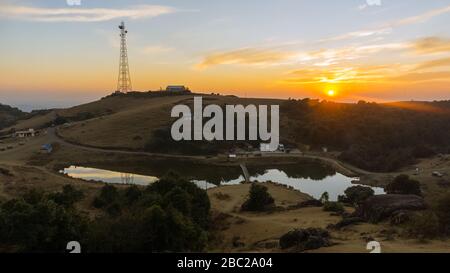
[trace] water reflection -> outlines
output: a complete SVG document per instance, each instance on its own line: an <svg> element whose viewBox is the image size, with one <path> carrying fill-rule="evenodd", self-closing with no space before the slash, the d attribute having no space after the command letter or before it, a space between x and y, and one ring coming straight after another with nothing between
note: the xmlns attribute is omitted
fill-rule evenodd
<svg viewBox="0 0 450 273"><path fill-rule="evenodd" d="M263 174L251 177L251 181L271 181L290 186L302 192L307 193L317 199L319 199L324 192L328 192L331 201L337 201L339 195L343 195L345 190L350 187L358 184L352 182L355 182L355 178L351 178L336 172L332 175L325 176L321 179L306 177L294 177L279 169L269 169ZM375 187L371 187L374 191L376 195L385 193L384 188Z"/></svg>
<svg viewBox="0 0 450 273"><path fill-rule="evenodd" d="M69 168L65 168L61 172L71 177L85 180L90 181L96 181L115 184L129 184L144 185L142 186L148 185L158 180L158 177L141 175L128 173L124 173L94 168L74 166L67 167Z"/></svg>
<svg viewBox="0 0 450 273"><path fill-rule="evenodd" d="M145 165L145 168L138 169L135 165L131 168L136 168L136 172L132 172L123 168L116 171L112 171L100 168L71 166L61 171L71 177L87 180L101 181L107 183L149 185L168 172L173 171L182 175L202 189L206 189L214 187L218 185L228 185L239 184L245 180L242 174L239 166L211 166L187 164L178 164L172 161L170 165ZM251 181L258 181L263 182L270 181L281 184L291 186L296 189L308 194L319 199L323 192L329 192L330 200L334 201L338 199L338 195L342 195L347 188L353 186L355 178L348 177L337 172L332 168L322 164L316 163L297 163L299 164L284 165L273 167L262 166L254 167L248 167ZM384 194L384 189L382 188L372 187L376 194Z"/></svg>

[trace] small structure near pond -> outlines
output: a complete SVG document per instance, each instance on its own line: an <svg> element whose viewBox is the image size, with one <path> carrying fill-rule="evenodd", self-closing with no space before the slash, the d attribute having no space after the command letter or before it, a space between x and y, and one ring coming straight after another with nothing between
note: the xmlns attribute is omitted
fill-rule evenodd
<svg viewBox="0 0 450 273"><path fill-rule="evenodd" d="M20 131L18 131L13 134L14 137L20 138L33 137L37 135L37 131L33 130L35 129L29 128L31 129Z"/></svg>

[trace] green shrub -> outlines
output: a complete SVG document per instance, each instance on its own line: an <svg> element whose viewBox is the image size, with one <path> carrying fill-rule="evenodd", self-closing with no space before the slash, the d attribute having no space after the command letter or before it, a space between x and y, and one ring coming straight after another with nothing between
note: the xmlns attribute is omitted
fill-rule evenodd
<svg viewBox="0 0 450 273"><path fill-rule="evenodd" d="M93 206L97 208L101 208L107 206L112 203L119 198L119 194L116 187L112 185L106 184L105 184L101 190L99 196L95 197L93 202Z"/></svg>
<svg viewBox="0 0 450 273"><path fill-rule="evenodd" d="M330 212L343 213L345 211L344 206L341 202L325 202L323 208L324 211Z"/></svg>
<svg viewBox="0 0 450 273"><path fill-rule="evenodd" d="M437 204L434 210L439 220L440 225L442 229L445 234L450 234L450 194L448 193L442 198L437 201Z"/></svg>
<svg viewBox="0 0 450 273"><path fill-rule="evenodd" d="M206 192L190 182L173 173L169 173L158 181L148 186L143 190L133 186L123 190L118 190L110 186L103 188L96 200L102 204L101 208L107 213L102 217L95 221L90 229L87 251L94 252L173 252L201 251L206 246L210 204Z"/></svg>
<svg viewBox="0 0 450 273"><path fill-rule="evenodd" d="M121 204L119 202L115 201L109 204L105 207L105 210L110 216L115 217L119 216L120 215L122 211Z"/></svg>
<svg viewBox="0 0 450 273"><path fill-rule="evenodd" d="M185 191L179 187L175 187L175 188L168 192L164 197L164 202L166 207L171 206L181 212L185 215L190 215L191 213L191 196Z"/></svg>
<svg viewBox="0 0 450 273"><path fill-rule="evenodd" d="M118 189L110 185L105 185L94 199L94 205L103 211L94 219L89 219L78 212L73 204L80 198L79 192L70 186L64 188L62 192L47 194L37 191L31 191L26 193L23 198L11 200L0 204L0 247L21 252L65 252L67 242L75 240L80 242L83 246L83 252L200 252L205 248L207 241L207 230L209 223L209 214L210 204L206 192L195 185L171 173L143 190L135 186L131 186L126 189Z"/></svg>
<svg viewBox="0 0 450 273"><path fill-rule="evenodd" d="M423 212L425 213L414 215L410 220L407 228L409 235L421 239L432 239L440 236L440 229L439 220L437 216L432 212Z"/></svg>
<svg viewBox="0 0 450 273"><path fill-rule="evenodd" d="M250 186L249 196L248 198L240 208L244 211L264 211L274 206L274 200L270 194L269 195L268 190L265 186L254 183Z"/></svg>
<svg viewBox="0 0 450 273"><path fill-rule="evenodd" d="M140 189L135 185L130 185L125 191L125 198L128 204L133 204L139 200L142 195L142 193Z"/></svg>
<svg viewBox="0 0 450 273"><path fill-rule="evenodd" d="M416 195L421 196L421 192L420 183L417 181L412 179L407 175L398 175L392 182L387 185L385 189L388 194L412 194Z"/></svg>
<svg viewBox="0 0 450 273"><path fill-rule="evenodd" d="M157 194L164 197L161 202L168 206L172 204L175 207L179 207L178 201L174 198L169 198L166 196L169 192L173 192L170 194L175 194L172 190L178 187L189 195L189 208L190 206L188 217L192 217L193 221L198 224L203 228L208 227L208 219L210 207L210 203L209 198L205 190L201 189L193 183L185 179L181 178L178 174L173 173L169 173L151 185L146 189L146 193Z"/></svg>
<svg viewBox="0 0 450 273"><path fill-rule="evenodd" d="M84 193L80 190L75 189L72 185L65 185L63 188L62 192L60 192L49 194L49 199L53 200L54 202L67 208L73 207L74 204L84 198Z"/></svg>
<svg viewBox="0 0 450 273"><path fill-rule="evenodd" d="M14 199L3 203L0 207L0 245L5 246L12 246L20 252L65 252L67 242L75 240L82 241L85 237L87 230L87 219L74 209L67 208L63 205L55 202L46 195L35 191L26 194L26 198Z"/></svg>

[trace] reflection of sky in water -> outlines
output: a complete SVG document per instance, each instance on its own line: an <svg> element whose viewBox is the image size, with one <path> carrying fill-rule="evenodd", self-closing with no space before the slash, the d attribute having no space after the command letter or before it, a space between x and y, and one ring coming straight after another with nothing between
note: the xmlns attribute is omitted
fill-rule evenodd
<svg viewBox="0 0 450 273"><path fill-rule="evenodd" d="M65 168L62 172L70 177L77 178L85 180L91 180L100 181L108 183L119 184L126 184L127 182L130 184L144 185L148 185L158 180L158 178L153 176L146 176L134 174L128 174L131 179L126 179L127 174L118 172L112 171L93 168L70 166L69 168Z"/></svg>
<svg viewBox="0 0 450 273"><path fill-rule="evenodd" d="M251 181L258 181L263 182L270 181L294 187L293 188L310 195L317 199L326 191L329 195L331 201L336 201L339 195L343 195L345 190L349 187L356 185L350 182L358 179L347 177L339 173L328 176L321 180L314 180L310 178L296 178L290 177L283 171L276 169L267 169L264 174L260 175L251 176ZM66 168L61 172L71 177L87 180L103 181L102 182L118 184L125 184L124 173L93 168L70 166L72 167ZM128 184L148 185L158 180L156 176L147 176L132 174L132 180ZM194 179L190 181L194 183L200 188L205 189L216 187L217 186L203 179L196 180ZM242 174L239 178L231 180L222 180L221 185L231 185L238 184L245 180ZM372 187L376 194L383 194L385 193L383 188Z"/></svg>
<svg viewBox="0 0 450 273"><path fill-rule="evenodd" d="M204 180L191 180L191 182L192 182L198 186L199 188L207 190L207 189L217 187L217 185L210 183Z"/></svg>
<svg viewBox="0 0 450 273"><path fill-rule="evenodd" d="M275 182L293 187L293 188L310 195L317 199L326 191L329 195L330 201L336 201L338 196L339 195L343 195L345 190L350 187L357 185L350 182L358 179L347 177L337 172L335 175L328 176L321 180L316 180L301 178L294 178L290 177L284 172L277 169L269 169L262 175L251 176L251 181L261 181L259 182L270 181ZM376 195L385 193L383 188L372 187Z"/></svg>

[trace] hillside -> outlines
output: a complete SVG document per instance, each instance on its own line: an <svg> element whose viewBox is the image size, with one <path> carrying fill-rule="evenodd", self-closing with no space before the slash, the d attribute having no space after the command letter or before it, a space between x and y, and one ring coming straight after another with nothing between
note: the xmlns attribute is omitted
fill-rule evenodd
<svg viewBox="0 0 450 273"><path fill-rule="evenodd" d="M140 94L131 94L116 96L109 96L100 100L66 109L58 109L46 114L22 121L13 127L18 128L43 128L54 123L58 125L65 124L58 130L61 136L70 141L86 145L107 148L117 148L137 150L143 150L158 130L169 128L173 119L170 118L170 112L173 106L179 104L192 105L194 94L162 96L156 96L145 93ZM281 100L255 99L243 99L231 96L202 95L204 105L212 103L220 105L231 104L280 104Z"/></svg>
<svg viewBox="0 0 450 273"><path fill-rule="evenodd" d="M445 154L450 152L450 101L432 102L405 102L382 104L360 102L356 104L345 104L305 99L297 101L288 101L283 106L281 115L288 116L290 124L289 129L290 135L296 143L303 142L317 148L325 146L332 150L341 151L340 159L367 170L380 171L392 171L409 164L414 164L417 158L422 158L441 153Z"/></svg>
<svg viewBox="0 0 450 273"><path fill-rule="evenodd" d="M303 151L310 150L320 151L325 147L340 154L339 158L363 169L377 171L392 171L410 164L414 164L416 159L450 151L450 101L432 102L407 102L383 104L360 102L356 104L337 103L307 99L301 100L284 100L240 98L232 96L202 95L204 105L214 103L222 106L226 104L257 104L280 105L280 139L282 143L299 148ZM66 109L57 110L22 121L15 125L16 128L36 128L49 126L53 123L58 125L65 124L59 128L59 135L69 141L84 145L105 148L181 154L215 154L239 147L246 149L249 144L258 149L258 142L177 142L173 141L170 136L170 127L174 119L170 119L170 111L175 104L192 105L194 94L162 96L149 93L133 93L119 96L109 96L94 102Z"/></svg>
<svg viewBox="0 0 450 273"><path fill-rule="evenodd" d="M16 121L27 116L27 113L23 112L17 108L6 105L0 103L0 129L13 125Z"/></svg>

